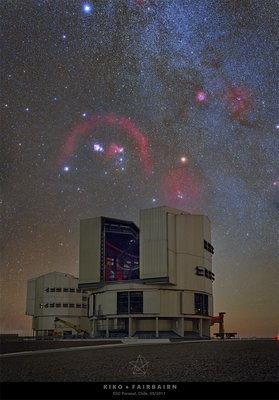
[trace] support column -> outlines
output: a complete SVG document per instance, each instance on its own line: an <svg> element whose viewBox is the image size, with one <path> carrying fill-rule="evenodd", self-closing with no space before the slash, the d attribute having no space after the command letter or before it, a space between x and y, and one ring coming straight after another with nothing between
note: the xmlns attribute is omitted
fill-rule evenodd
<svg viewBox="0 0 279 400"><path fill-rule="evenodd" d="M128 337L131 337L132 325L132 319L133 318L129 317L128 332Z"/></svg>
<svg viewBox="0 0 279 400"><path fill-rule="evenodd" d="M106 338L110 337L109 336L109 318L106 318Z"/></svg>
<svg viewBox="0 0 279 400"><path fill-rule="evenodd" d="M181 317L179 320L179 328L178 332L181 337L184 337L184 317Z"/></svg>
<svg viewBox="0 0 279 400"><path fill-rule="evenodd" d="M94 338L95 336L95 332L96 322L95 317L94 319L93 317L91 330L90 337Z"/></svg>
<svg viewBox="0 0 279 400"><path fill-rule="evenodd" d="M203 320L204 319L200 318L199 329L199 334L201 338L203 335Z"/></svg>
<svg viewBox="0 0 279 400"><path fill-rule="evenodd" d="M159 328L158 317L155 317L155 328L156 332L155 337L158 338L159 338Z"/></svg>

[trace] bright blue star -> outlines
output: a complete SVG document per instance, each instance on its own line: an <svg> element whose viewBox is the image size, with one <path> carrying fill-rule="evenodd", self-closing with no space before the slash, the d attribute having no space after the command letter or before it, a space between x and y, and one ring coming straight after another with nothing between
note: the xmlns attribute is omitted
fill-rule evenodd
<svg viewBox="0 0 279 400"><path fill-rule="evenodd" d="M86 4L83 4L82 8L84 13L88 15L92 14L93 10L93 8L92 4L88 3L84 3Z"/></svg>
<svg viewBox="0 0 279 400"><path fill-rule="evenodd" d="M68 167L70 166L64 166L63 170L65 171L63 172L68 172L70 168Z"/></svg>

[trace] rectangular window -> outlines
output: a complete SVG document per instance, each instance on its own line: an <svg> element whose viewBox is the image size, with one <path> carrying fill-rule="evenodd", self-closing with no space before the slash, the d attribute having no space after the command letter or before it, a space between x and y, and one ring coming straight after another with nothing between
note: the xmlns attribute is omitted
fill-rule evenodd
<svg viewBox="0 0 279 400"><path fill-rule="evenodd" d="M196 275L203 276L204 276L204 271L205 271L203 267L197 266L196 269Z"/></svg>
<svg viewBox="0 0 279 400"><path fill-rule="evenodd" d="M50 308L54 308L54 303L50 303Z"/></svg>
<svg viewBox="0 0 279 400"><path fill-rule="evenodd" d="M208 295L203 294L195 293L195 314L208 316Z"/></svg>
<svg viewBox="0 0 279 400"><path fill-rule="evenodd" d="M120 314L128 314L128 292L118 292L117 295L117 313Z"/></svg>
<svg viewBox="0 0 279 400"><path fill-rule="evenodd" d="M77 288L76 291L77 293L81 293L81 289Z"/></svg>
<svg viewBox="0 0 279 400"><path fill-rule="evenodd" d="M87 308L87 304L82 304L82 308L86 309Z"/></svg>
<svg viewBox="0 0 279 400"><path fill-rule="evenodd" d="M81 308L83 306L80 304L76 304L76 308Z"/></svg>
<svg viewBox="0 0 279 400"><path fill-rule="evenodd" d="M121 222L119 223L107 218L103 218L102 223L101 259L101 281L110 282L121 282L125 280L130 280L139 279L139 230L137 226L132 223Z"/></svg>
<svg viewBox="0 0 279 400"><path fill-rule="evenodd" d="M75 289L74 288L70 288L70 292L74 293L75 291Z"/></svg>
<svg viewBox="0 0 279 400"><path fill-rule="evenodd" d="M61 307L61 303L56 303L55 306L56 308L60 308Z"/></svg>
<svg viewBox="0 0 279 400"><path fill-rule="evenodd" d="M205 277L214 281L215 280L214 273L210 271L206 268L198 266L196 268L196 275L201 276L205 276Z"/></svg>
<svg viewBox="0 0 279 400"><path fill-rule="evenodd" d="M70 308L74 308L74 304L72 303L70 303L69 306Z"/></svg>
<svg viewBox="0 0 279 400"><path fill-rule="evenodd" d="M208 295L204 295L203 298L204 299L203 304L203 308L204 314L202 314L208 316Z"/></svg>
<svg viewBox="0 0 279 400"><path fill-rule="evenodd" d="M63 288L63 292L69 292L69 288Z"/></svg>
<svg viewBox="0 0 279 400"><path fill-rule="evenodd" d="M63 308L68 308L68 303L63 303Z"/></svg>
<svg viewBox="0 0 279 400"><path fill-rule="evenodd" d="M214 254L214 248L210 243L205 240L204 241L204 249L205 249L211 253L212 254Z"/></svg>
<svg viewBox="0 0 279 400"><path fill-rule="evenodd" d="M118 292L117 295L117 313L120 314L126 314L143 313L143 292L137 291L133 292Z"/></svg>
<svg viewBox="0 0 279 400"><path fill-rule="evenodd" d="M86 296L82 296L82 301L87 301L87 297Z"/></svg>
<svg viewBox="0 0 279 400"><path fill-rule="evenodd" d="M50 288L50 292L55 292L55 288Z"/></svg>
<svg viewBox="0 0 279 400"><path fill-rule="evenodd" d="M56 292L61 292L61 288L56 288Z"/></svg>
<svg viewBox="0 0 279 400"><path fill-rule="evenodd" d="M130 313L143 313L143 292L130 292L130 300L129 309Z"/></svg>

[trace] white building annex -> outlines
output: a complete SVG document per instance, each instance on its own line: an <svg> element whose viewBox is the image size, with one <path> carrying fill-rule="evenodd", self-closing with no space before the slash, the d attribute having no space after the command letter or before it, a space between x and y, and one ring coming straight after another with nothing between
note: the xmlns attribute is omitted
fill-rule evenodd
<svg viewBox="0 0 279 400"><path fill-rule="evenodd" d="M37 337L53 337L55 334L61 337L75 337L78 332L72 326L78 327L87 331L89 327L89 321L87 316L88 308L88 296L86 292L81 290L78 286L78 278L66 273L58 272L52 272L47 274L28 280L27 287L26 314L32 317L32 327L33 331ZM55 321L58 317L61 321Z"/></svg>

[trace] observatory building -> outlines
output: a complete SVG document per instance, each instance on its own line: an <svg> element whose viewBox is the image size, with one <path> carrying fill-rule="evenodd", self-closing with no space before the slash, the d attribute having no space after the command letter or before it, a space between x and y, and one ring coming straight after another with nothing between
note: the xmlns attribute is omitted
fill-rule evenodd
<svg viewBox="0 0 279 400"><path fill-rule="evenodd" d="M136 336L141 337L210 337L210 326L213 309L212 284L214 280L212 269L212 257L214 250L211 241L211 228L209 219L203 215L193 215L180 210L167 207L140 210L140 229L133 222L105 217L100 217L81 220L80 231L79 289L89 292L88 309L88 317L90 321L90 332L92 337Z"/></svg>
<svg viewBox="0 0 279 400"><path fill-rule="evenodd" d="M88 329L89 323L87 315L88 299L87 293L78 288L78 278L66 273L58 272L53 272L28 280L27 284L26 315L32 316L32 327L33 331L37 337L49 337L57 335L64 337L71 337L77 335L77 329L84 332Z"/></svg>

